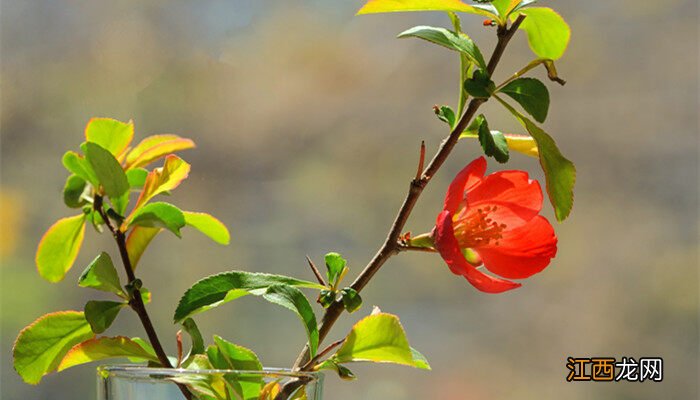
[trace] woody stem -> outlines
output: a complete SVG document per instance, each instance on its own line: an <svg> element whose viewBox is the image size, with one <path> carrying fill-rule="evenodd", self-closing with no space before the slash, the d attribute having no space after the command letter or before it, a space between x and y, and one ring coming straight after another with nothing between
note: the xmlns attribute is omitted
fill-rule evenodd
<svg viewBox="0 0 700 400"><path fill-rule="evenodd" d="M129 305L137 314L143 326L149 340L162 366L166 368L173 368L163 348L147 311L140 292L139 288L134 288L130 296ZM114 227L106 212L104 210L102 196L96 194L93 207L97 211L104 221L107 227L115 239L119 250L122 261L127 277L129 283L132 284L137 280L128 254L124 232L119 229ZM187 400L191 400L192 396L186 386L178 384L180 390Z"/></svg>
<svg viewBox="0 0 700 400"><path fill-rule="evenodd" d="M434 156L423 172L421 177L410 182L409 190L399 210L384 242L375 255L355 280L350 287L358 292L362 290L390 257L401 251L399 241L400 235L418 199L425 188L444 163L457 143L461 134L472 120L479 108L488 99L478 98L473 98L462 116L449 135L442 143ZM487 73L492 76L509 42L525 18L521 13L509 28L505 26L499 27L497 32L498 40L487 66ZM328 308L323 316L319 329L319 342L324 340L332 327L344 310L342 303L336 301ZM307 371L312 369L315 365L309 365L309 349L307 344L302 351L293 366L294 370L301 369ZM290 382L275 399L284 399L296 389L294 382Z"/></svg>

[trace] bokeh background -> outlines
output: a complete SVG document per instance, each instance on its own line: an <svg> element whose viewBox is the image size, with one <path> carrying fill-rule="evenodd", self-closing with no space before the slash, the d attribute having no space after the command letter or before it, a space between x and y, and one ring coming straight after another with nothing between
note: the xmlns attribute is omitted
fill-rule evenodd
<svg viewBox="0 0 700 400"><path fill-rule="evenodd" d="M11 345L19 329L48 311L79 308L100 293L75 287L78 274L100 249L116 250L107 236L88 231L82 253L64 283L51 284L39 279L32 260L40 235L57 219L70 214L60 199L66 173L61 166L61 154L81 143L84 125L92 115L135 120L137 140L149 134L174 133L194 139L199 146L183 155L194 166L189 178L171 197L177 206L211 212L231 227L232 246L219 247L194 231L186 231L182 240L163 233L142 259L141 277L155 295L150 310L167 348L174 350L174 327L169 320L179 295L200 277L234 268L311 277L303 259L306 254L319 261L327 250L345 254L355 274L366 264L382 241L413 175L421 138L433 152L447 131L431 112L431 105L456 103L457 55L417 40L395 40L396 33L417 24L448 25L445 15L432 13L353 17L363 1L242 0L158 1L3 0L1 8L2 125L1 292L2 301L0 359L2 399L94 399L94 366L83 366L47 378L38 386L24 385L11 368ZM432 373L395 366L356 366L359 383L348 383L327 375L327 399L695 399L698 395L698 4L695 0L640 1L621 0L610 2L550 2L569 22L574 33L567 55L557 64L567 86L550 85L553 102L546 128L579 169L573 217L556 227L560 240L559 254L551 266L518 290L498 296L481 294L450 272L436 255L403 254L390 260L363 294L366 307L337 325L330 337L339 337L374 304L400 315L413 345L431 359ZM305 338L293 315L248 297L199 317L200 326L208 337L215 333L256 350L267 366L290 366ZM660 356L665 360L663 383L566 383L566 356ZM414 232L429 231L451 176L480 152L474 142L462 142L420 201L407 227ZM496 73L497 80L505 78L532 58L523 36L518 35ZM464 16L464 26L487 54L493 46L493 35L476 16ZM485 106L492 127L519 133L517 123L491 102ZM135 316L125 311L108 333L144 336ZM508 168L525 168L541 179L537 161L515 154Z"/></svg>

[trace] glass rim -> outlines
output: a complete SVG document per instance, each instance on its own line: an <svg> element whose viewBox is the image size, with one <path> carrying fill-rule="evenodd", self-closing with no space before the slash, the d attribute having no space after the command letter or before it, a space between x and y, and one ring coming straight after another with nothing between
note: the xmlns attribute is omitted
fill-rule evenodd
<svg viewBox="0 0 700 400"><path fill-rule="evenodd" d="M294 371L283 368L265 368L261 370L212 369L193 369L175 368L149 367L145 365L133 364L111 364L97 366L97 373L106 372L110 374L115 374L119 376L128 376L133 377L142 376L146 377L156 375L203 375L222 374L263 375L292 378L305 378L320 381L323 376L323 372Z"/></svg>

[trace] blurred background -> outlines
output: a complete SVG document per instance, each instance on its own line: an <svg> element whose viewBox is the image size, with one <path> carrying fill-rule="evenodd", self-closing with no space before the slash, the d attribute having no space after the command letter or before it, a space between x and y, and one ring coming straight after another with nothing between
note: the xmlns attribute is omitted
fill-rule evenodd
<svg viewBox="0 0 700 400"><path fill-rule="evenodd" d="M100 292L77 288L75 282L86 264L103 248L115 254L111 239L88 228L82 252L66 280L55 285L39 279L32 259L40 236L56 219L73 213L64 206L60 195L66 175L60 157L83 141L83 129L90 116L107 116L136 122L136 141L150 134L173 133L194 139L199 147L182 154L194 166L189 178L169 199L183 209L209 211L230 226L233 244L224 248L189 229L182 240L163 233L141 260L141 277L155 295L149 310L168 349L174 351L176 329L170 319L179 296L198 278L234 268L313 278L303 260L306 253L319 263L326 251L338 251L348 258L352 276L361 270L382 242L415 172L420 139L425 140L431 155L447 131L431 112L432 104L456 104L457 55L419 40L395 40L396 33L417 24L449 25L440 12L353 17L363 1L242 0L158 1L4 0L0 9L2 86L1 293L0 389L3 399L94 399L95 365L77 367L32 386L22 383L11 366L11 347L18 330L46 312L81 308ZM622 0L611 2L542 2L559 10L573 28L572 43L557 67L567 86L549 85L553 101L546 127L579 170L572 218L555 226L560 240L558 256L547 270L525 281L521 289L497 296L482 294L451 273L436 255L405 253L390 260L363 294L365 308L337 324L330 338L339 338L375 304L401 317L411 343L429 358L433 372L386 365L355 366L360 382L348 383L327 374L326 399L697 399L698 395L698 4L695 0L640 1ZM293 315L254 298L245 298L198 317L205 337L216 333L256 351L268 366L290 367L305 337ZM566 383L566 356L664 357L663 383ZM429 231L440 208L445 188L456 172L480 153L475 142L461 142L419 202L406 228L416 233ZM522 33L511 45L495 76L500 81L533 59ZM464 15L462 24L488 55L495 35L477 16ZM491 102L484 107L493 129L522 132L512 118ZM123 312L107 334L144 335L133 313ZM541 180L537 161L515 153L507 168L523 168ZM553 219L550 205L544 214Z"/></svg>

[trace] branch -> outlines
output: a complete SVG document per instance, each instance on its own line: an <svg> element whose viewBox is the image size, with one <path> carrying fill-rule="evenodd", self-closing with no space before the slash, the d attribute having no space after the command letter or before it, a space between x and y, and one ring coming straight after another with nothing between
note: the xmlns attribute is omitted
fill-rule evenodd
<svg viewBox="0 0 700 400"><path fill-rule="evenodd" d="M173 368L161 344L144 304L139 289L135 288L129 302L130 307L136 312L146 332L148 338L162 366L166 368ZM103 207L103 197L100 195L96 195L94 201L93 207L100 215L115 239L119 250L122 261L129 283L136 281L136 277L133 270L128 254L124 232L114 227L111 222ZM187 387L181 384L177 384L186 399L190 400L192 397Z"/></svg>
<svg viewBox="0 0 700 400"><path fill-rule="evenodd" d="M409 190L384 242L375 255L356 279L350 287L359 293L390 257L398 253L401 249L398 241L401 233L421 193L446 160L458 141L461 134L471 121L478 109L488 99L479 99L475 98L470 101L467 109L449 135L443 142L419 179L413 179L410 184ZM497 33L498 40L487 66L487 72L492 76L509 42L526 16L521 13L509 28L500 26ZM334 302L326 311L322 319L319 330L319 342L323 341L338 318L344 310L342 303ZM307 344L302 351L293 366L294 369L308 370L314 366L309 364L309 349ZM293 392L294 382L289 382L280 394ZM283 398L277 395L277 399Z"/></svg>

